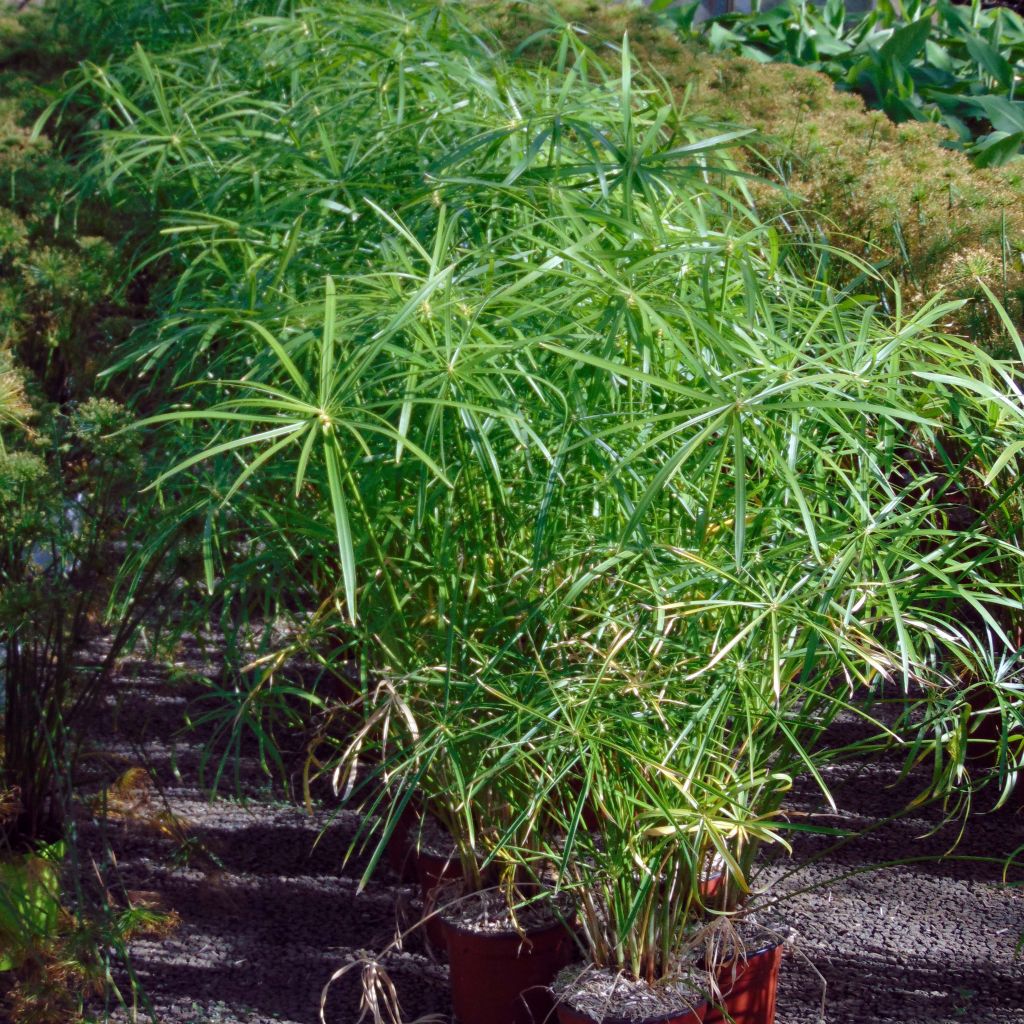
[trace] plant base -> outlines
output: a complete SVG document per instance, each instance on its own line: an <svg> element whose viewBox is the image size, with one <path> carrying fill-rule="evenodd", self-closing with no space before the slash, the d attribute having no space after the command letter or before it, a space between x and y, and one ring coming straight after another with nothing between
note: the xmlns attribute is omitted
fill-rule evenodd
<svg viewBox="0 0 1024 1024"><path fill-rule="evenodd" d="M681 1014L668 1016L661 1016L640 1021L614 1017L605 1017L597 1020L564 1004L560 1004L557 1009L557 1017L559 1024L701 1024L705 1019L705 1007L685 1011Z"/></svg>

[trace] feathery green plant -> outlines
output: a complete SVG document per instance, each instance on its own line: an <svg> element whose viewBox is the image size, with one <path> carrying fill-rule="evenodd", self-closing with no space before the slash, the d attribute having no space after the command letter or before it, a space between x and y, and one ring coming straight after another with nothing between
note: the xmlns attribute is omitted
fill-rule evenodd
<svg viewBox="0 0 1024 1024"><path fill-rule="evenodd" d="M217 5L108 66L87 66L81 89L98 103L96 175L115 191L147 199L162 216L164 241L151 253L179 267L163 317L125 351L119 368L149 377L151 394L176 385L175 405L148 421L168 438L168 465L153 482L169 513L136 568L191 528L205 583L231 615L241 605L343 630L342 646L359 662L365 727L339 767L342 774L366 745L384 751L379 777L403 800L415 784L452 830L474 884L477 854L520 878L543 878L548 863L579 902L591 958L648 979L672 973L700 914L699 875L715 855L726 865L725 913L743 899L757 845L784 838L778 807L795 772L819 773L822 729L852 695L888 678L912 692L957 686L981 665L977 625L1010 650L1009 618L1019 612L1020 524L992 513L1015 499L1022 407L1017 364L988 357L942 328L955 306L938 298L913 315L881 316L870 297L829 285L827 263L848 258L824 245L807 252L753 214L728 151L744 134L689 119L658 81L637 73L626 41L608 64L568 25L557 31L549 67L512 62L454 6L322 3L283 15L269 4ZM271 671L240 677L221 718L266 742L277 683Z"/></svg>

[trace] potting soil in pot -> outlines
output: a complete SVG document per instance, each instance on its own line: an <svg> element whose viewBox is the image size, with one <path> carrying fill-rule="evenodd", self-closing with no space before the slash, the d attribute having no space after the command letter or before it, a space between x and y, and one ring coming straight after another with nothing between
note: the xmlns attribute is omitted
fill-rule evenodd
<svg viewBox="0 0 1024 1024"><path fill-rule="evenodd" d="M571 1017L561 1013L560 1019L587 1020L600 1024L661 1024L673 1021L697 1022L702 1020L706 1009L706 997L695 978L683 977L651 985L644 981L635 980L618 971L573 963L559 974L552 986L557 1003L574 1012Z"/></svg>

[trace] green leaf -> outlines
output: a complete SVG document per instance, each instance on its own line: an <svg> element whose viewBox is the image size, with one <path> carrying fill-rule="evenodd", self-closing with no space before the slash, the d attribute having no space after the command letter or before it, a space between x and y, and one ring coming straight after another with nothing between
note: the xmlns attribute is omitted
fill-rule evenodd
<svg viewBox="0 0 1024 1024"><path fill-rule="evenodd" d="M1024 145L1024 131L1020 131L1010 134L998 131L982 137L977 143L967 149L975 165L982 167L997 167L1005 165L1019 156Z"/></svg>
<svg viewBox="0 0 1024 1024"><path fill-rule="evenodd" d="M648 160L648 164L654 164L660 161L673 159L681 155L691 154L730 145L734 142L755 133L756 129L750 128L745 128L727 132L699 140L693 143L671 149L656 155Z"/></svg>
<svg viewBox="0 0 1024 1024"><path fill-rule="evenodd" d="M643 517L655 499L695 451L713 437L725 418L721 415L708 423L692 438L663 463L653 480L636 502L629 520L622 532L620 543L624 544L638 527Z"/></svg>
<svg viewBox="0 0 1024 1024"><path fill-rule="evenodd" d="M898 29L893 33L879 51L882 56L906 65L922 51L932 29L932 22L930 16L913 22Z"/></svg>
<svg viewBox="0 0 1024 1024"><path fill-rule="evenodd" d="M746 493L747 479L745 441L741 414L737 413L733 417L734 463L733 472L735 496L734 525L734 550L736 569L742 568L746 534Z"/></svg>
<svg viewBox="0 0 1024 1024"><path fill-rule="evenodd" d="M936 68L950 75L955 74L956 65L948 49L933 39L928 39L925 44L926 60Z"/></svg>
<svg viewBox="0 0 1024 1024"><path fill-rule="evenodd" d="M1008 445L1000 455L990 469L983 480L986 486L991 484L999 474L1009 463L1013 459L1024 450L1024 439Z"/></svg>
<svg viewBox="0 0 1024 1024"><path fill-rule="evenodd" d="M332 276L327 276L325 284L325 294L323 316L323 331L321 345L320 376L318 384L318 395L321 409L326 409L332 385L332 375L335 355L336 299L334 282Z"/></svg>
<svg viewBox="0 0 1024 1024"><path fill-rule="evenodd" d="M974 61L1004 90L1009 90L1013 84L1014 72L1012 65L1007 61L997 49L977 36L969 36L965 41L967 49Z"/></svg>
<svg viewBox="0 0 1024 1024"><path fill-rule="evenodd" d="M314 444L318 435L319 420L313 420L311 424L305 441L304 441L296 471L294 492L296 499L300 495Z"/></svg>
<svg viewBox="0 0 1024 1024"><path fill-rule="evenodd" d="M260 323L247 319L244 324L257 332L269 345L286 371L298 388L304 398L311 398L313 393L306 381L280 342Z"/></svg>
<svg viewBox="0 0 1024 1024"><path fill-rule="evenodd" d="M727 29L716 22L712 24L708 39L710 47L713 52L722 52L728 50L732 44L744 43L745 41L743 37Z"/></svg>
<svg viewBox="0 0 1024 1024"><path fill-rule="evenodd" d="M292 435L306 424L293 422L284 424L275 428L219 444L192 455L176 464L170 469L159 475L149 488L155 488L170 478L203 461L239 448L286 435Z"/></svg>
<svg viewBox="0 0 1024 1024"><path fill-rule="evenodd" d="M963 103L968 107L978 111L989 120L997 131L1011 134L1024 131L1024 102L1013 101L1003 96L987 95L983 96L964 98Z"/></svg>
<svg viewBox="0 0 1024 1024"><path fill-rule="evenodd" d="M677 28L681 32L688 34L692 32L695 17L701 6L703 0L694 0L682 6L673 7L674 0L652 0L651 9L655 11L662 11L668 8L668 13Z"/></svg>
<svg viewBox="0 0 1024 1024"><path fill-rule="evenodd" d="M249 480L252 475L277 454L299 439L291 433L257 455L243 470L236 478L222 499L222 505L226 505L238 490Z"/></svg>
<svg viewBox="0 0 1024 1024"><path fill-rule="evenodd" d="M332 437L325 446L325 456L331 503L338 547L342 568L348 620L355 625L357 619L356 603L357 583L356 565L353 539L346 502L342 485L341 459L336 446L337 442Z"/></svg>
<svg viewBox="0 0 1024 1024"><path fill-rule="evenodd" d="M1015 347L1022 365L1024 365L1024 341L1017 327L1004 306L997 298L988 285L983 280L978 279L978 283L996 312Z"/></svg>
<svg viewBox="0 0 1024 1024"><path fill-rule="evenodd" d="M215 590L215 576L213 558L213 510L212 505L207 511L205 518L202 542L202 552L205 580L208 594L212 596Z"/></svg>

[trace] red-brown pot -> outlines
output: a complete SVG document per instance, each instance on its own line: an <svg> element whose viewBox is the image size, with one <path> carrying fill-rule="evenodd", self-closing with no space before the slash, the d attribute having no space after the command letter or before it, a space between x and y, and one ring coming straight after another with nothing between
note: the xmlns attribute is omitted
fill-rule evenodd
<svg viewBox="0 0 1024 1024"><path fill-rule="evenodd" d="M967 695L967 703L971 710L970 729L966 745L966 755L968 760L979 762L986 768L996 768L998 764L998 746L1002 733L1002 722L999 713L993 710L998 703L990 690L976 688Z"/></svg>
<svg viewBox="0 0 1024 1024"><path fill-rule="evenodd" d="M417 868L417 854L415 849L414 832L421 818L421 812L408 803L397 820L385 848L385 857L389 866L402 883L410 883L418 881L419 875Z"/></svg>
<svg viewBox="0 0 1024 1024"><path fill-rule="evenodd" d="M711 904L721 891L724 884L725 872L720 870L704 876L700 879L698 884L700 896L705 904Z"/></svg>
<svg viewBox="0 0 1024 1024"><path fill-rule="evenodd" d="M549 987L558 973L574 959L576 952L575 942L569 930L560 922L519 935L514 933L489 933L470 930L444 918L442 922L448 952L454 1015L459 1024L541 1024L548 1019L555 1005Z"/></svg>
<svg viewBox="0 0 1024 1024"><path fill-rule="evenodd" d="M966 754L968 761L973 762L976 770L995 778L999 767L999 746L1002 736L1002 721L999 714L991 711L997 704L995 697L990 692L976 688L968 695L968 704L977 723L967 740ZM1010 794L1004 807L1015 812L1024 805L1024 772L1018 772Z"/></svg>
<svg viewBox="0 0 1024 1024"><path fill-rule="evenodd" d="M581 811L580 818L585 828L591 831L600 832L603 823L601 814L589 794L587 799L584 803ZM574 802L578 802L583 790L582 783L578 777L570 777L567 781L567 787L572 796Z"/></svg>
<svg viewBox="0 0 1024 1024"><path fill-rule="evenodd" d="M440 917L437 913L439 891L445 883L463 879L462 865L458 857L454 852L449 856L430 853L423 850L414 850L415 866L421 889L425 914L429 915L424 926L431 945L438 950L445 949L445 934Z"/></svg>
<svg viewBox="0 0 1024 1024"><path fill-rule="evenodd" d="M782 943L775 942L748 955L719 965L716 969L716 981L722 993L721 1004L712 1003L705 1018L706 1024L775 1024L777 987L783 949Z"/></svg>
<svg viewBox="0 0 1024 1024"><path fill-rule="evenodd" d="M612 1017L604 1017L599 1021L570 1007L564 1003L560 1003L557 1008L557 1017L559 1024L700 1024L704 1021L707 1008L706 1003L678 1014L647 1019L642 1021Z"/></svg>

